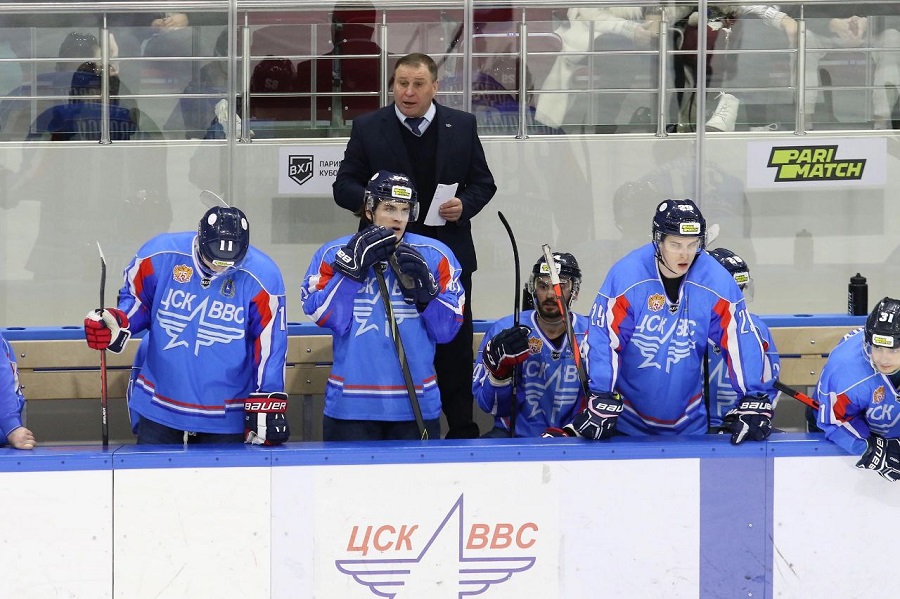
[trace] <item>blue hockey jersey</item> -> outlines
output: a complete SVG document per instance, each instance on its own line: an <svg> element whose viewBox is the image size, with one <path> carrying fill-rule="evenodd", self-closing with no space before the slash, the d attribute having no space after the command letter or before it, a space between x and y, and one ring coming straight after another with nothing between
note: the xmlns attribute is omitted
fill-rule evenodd
<svg viewBox="0 0 900 599"><path fill-rule="evenodd" d="M900 401L894 386L889 378L876 370L865 353L863 329L857 329L842 340L832 351L822 371L816 390L816 398L820 404L817 423L824 431L827 438L851 454L862 455L866 449L866 440L872 433L888 438L900 438Z"/></svg>
<svg viewBox="0 0 900 599"><path fill-rule="evenodd" d="M617 430L628 435L706 433L707 415L702 396L702 363L708 339L725 351L731 384L738 396L771 394L766 381L766 362L762 343L753 325L742 294L731 275L704 251L698 254L682 283L677 304L670 303L657 269L654 243L649 243L628 254L610 269L593 305L584 349L592 393L618 391L623 396L624 410L618 420Z"/></svg>
<svg viewBox="0 0 900 599"><path fill-rule="evenodd" d="M707 404L710 410L709 423L711 427L720 427L725 414L737 405L738 396L731 384L728 366L724 355L721 350L714 342L710 342L708 348L708 355L709 363L708 367L710 396ZM770 332L767 326L759 317L751 313L750 318L762 342L765 353L765 372L764 376L770 397L779 397L773 385L778 376L780 368L780 360Z"/></svg>
<svg viewBox="0 0 900 599"><path fill-rule="evenodd" d="M316 252L306 273L301 293L304 311L320 326L331 329L333 337L333 364L326 388L324 414L330 417L343 420L413 421L414 415L373 268L363 282L356 282L331 268L336 253L350 240L350 234L325 244ZM423 418L427 420L440 418L441 404L434 366L435 344L452 340L462 324L465 296L459 280L460 266L449 248L439 241L407 232L402 241L410 245L424 257L438 283L439 294L420 314L415 306L405 302L393 271L388 267L384 273Z"/></svg>
<svg viewBox="0 0 900 599"><path fill-rule="evenodd" d="M532 332L529 338L530 355L519 367L516 381L517 409L515 433L517 437L539 437L549 427L561 428L572 421L573 417L584 407L584 397L578 375L573 352L565 336L561 348L556 348L539 328L535 310L521 312L520 323L530 327ZM510 315L495 322L484 336L477 355L472 386L474 396L480 408L494 416L494 426L508 431L512 399L512 379L508 379L500 385L494 384L482 360L482 355L488 341L502 330L514 326L514 317ZM575 313L571 313L576 342L580 346L587 328L587 318Z"/></svg>
<svg viewBox="0 0 900 599"><path fill-rule="evenodd" d="M252 392L283 392L287 343L284 282L278 266L266 255L252 246L238 268L231 268L209 279L203 275L193 251L194 232L157 235L143 246L125 270L125 283L119 292L118 307L128 315L132 333L148 330L136 358L128 395L133 427L138 423L133 413L175 429L196 432L235 434L243 431L243 401Z"/></svg>
<svg viewBox="0 0 900 599"><path fill-rule="evenodd" d="M15 429L23 426L21 413L25 404L25 400L21 392L18 376L15 356L8 342L0 335L0 432L2 436L0 440L0 445L5 444L7 436Z"/></svg>

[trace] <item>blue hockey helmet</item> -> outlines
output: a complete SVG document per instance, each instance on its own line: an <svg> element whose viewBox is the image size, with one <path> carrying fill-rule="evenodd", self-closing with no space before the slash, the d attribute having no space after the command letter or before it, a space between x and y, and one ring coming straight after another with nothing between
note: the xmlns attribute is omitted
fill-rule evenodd
<svg viewBox="0 0 900 599"><path fill-rule="evenodd" d="M233 207L216 206L210 209L205 213L198 226L198 247L200 254L205 260L214 265L228 267L238 265L246 255L250 245L249 226L248 220L242 211Z"/></svg>
<svg viewBox="0 0 900 599"><path fill-rule="evenodd" d="M885 297L879 302L868 316L865 325L865 341L867 353L871 353L871 347L882 347L892 349L900 349L900 300Z"/></svg>
<svg viewBox="0 0 900 599"><path fill-rule="evenodd" d="M686 236L698 236L700 240L698 248L698 253L705 248L706 222L699 209L691 199L666 199L659 204L653 217L652 232L653 239L656 244L660 244L667 235Z"/></svg>
<svg viewBox="0 0 900 599"><path fill-rule="evenodd" d="M752 301L753 293L753 281L750 275L750 270L748 265L741 257L730 250L725 248L717 248L708 252L713 257L730 273L748 301Z"/></svg>
<svg viewBox="0 0 900 599"><path fill-rule="evenodd" d="M365 210L374 213L379 203L384 202L396 202L410 204L408 222L416 221L419 213L419 204L417 198L417 193L410 178L403 174L394 173L384 170L375 173L366 185L364 200Z"/></svg>
<svg viewBox="0 0 900 599"><path fill-rule="evenodd" d="M567 305L571 305L577 298L582 279L582 272L575 257L571 253L559 252L553 252L552 255L557 273L561 280L568 279L571 283L572 292ZM535 282L538 276L550 276L550 271L545 256L542 255L533 266L527 285L527 289L533 299L535 306L537 306L538 302L535 296Z"/></svg>

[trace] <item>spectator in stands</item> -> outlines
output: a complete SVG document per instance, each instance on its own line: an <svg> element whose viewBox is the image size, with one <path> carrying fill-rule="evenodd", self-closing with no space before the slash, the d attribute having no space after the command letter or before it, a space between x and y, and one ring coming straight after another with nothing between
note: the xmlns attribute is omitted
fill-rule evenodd
<svg viewBox="0 0 900 599"><path fill-rule="evenodd" d="M21 392L14 353L6 340L0 335L0 431L8 444L17 449L33 449L36 444L34 434L27 428L23 424L22 414L25 406L25 399Z"/></svg>
<svg viewBox="0 0 900 599"><path fill-rule="evenodd" d="M73 73L69 93L70 98L67 103L53 106L38 117L30 128L27 139L34 140L49 136L50 141L88 140L99 141L101 136L103 113L103 105L101 97L101 71L96 62L85 62ZM110 140L129 140L134 136L138 128L137 121L137 111L130 111L122 107L114 96L118 94L118 78L110 78L110 102L108 106Z"/></svg>
<svg viewBox="0 0 900 599"><path fill-rule="evenodd" d="M343 127L349 121L360 115L380 108L379 92L382 85L382 75L380 66L381 48L372 38L376 21L376 12L371 2L360 0L335 6L331 16L332 49L320 57L297 63L297 91L303 93L316 92L315 110L310 112L309 107L313 105L312 98L299 98L296 119L328 122L334 127ZM338 95L344 93L364 93L370 95ZM352 55L356 58L340 58ZM315 87L311 84L315 75Z"/></svg>
<svg viewBox="0 0 900 599"><path fill-rule="evenodd" d="M497 320L484 336L477 355L472 390L480 408L494 417L494 428L483 436L493 438L514 437L540 437L548 427L560 429L571 422L576 413L583 407L585 397L574 355L580 348L571 346L567 334L567 325L557 299L569 308L577 298L582 278L578 263L572 253L553 253L554 266L559 276L563 298L558 298L550 279L550 272L544 255L535 263L528 281L528 290L535 308L521 312L521 324L516 325L513 314ZM587 328L587 317L569 312L577 346L582 339Z"/></svg>
<svg viewBox="0 0 900 599"><path fill-rule="evenodd" d="M856 465L860 468L872 469L891 482L900 479L900 401L897 394L900 387L900 300L884 297L868 316L864 327L850 333L832 350L822 371L816 391L819 407L817 424L825 433L825 437L849 453L861 456Z"/></svg>
<svg viewBox="0 0 900 599"><path fill-rule="evenodd" d="M204 35L204 28L213 30L206 37L213 38L219 30L227 25L227 12L175 12L153 13L147 15L150 19L149 36L142 43L142 55L146 58L162 57L167 58L189 58L197 55L197 49L202 47L200 42ZM176 85L176 89L181 89L193 78L195 62L187 60L176 61L162 60L151 62L160 77Z"/></svg>
<svg viewBox="0 0 900 599"><path fill-rule="evenodd" d="M656 7L622 6L597 8L569 7L565 20L561 20L556 28L565 52L558 57L543 83L541 89L551 93L538 94L535 119L550 127L596 125L596 132L613 133L619 129L619 114L627 98L633 98L634 94L611 91L597 97L593 94L559 93L578 88L577 79L579 72L585 69L591 54L591 73L584 73L594 89L643 91L647 99L642 101L644 105L629 106L625 113L632 113L631 121L646 127L651 126L654 112L649 106L651 96L655 96L657 85L638 82L641 77L655 83L658 58L625 51L657 50L659 34L659 12ZM689 6L676 6L669 9L668 20L674 22L691 11ZM673 101L671 113L671 123L677 118Z"/></svg>
<svg viewBox="0 0 900 599"><path fill-rule="evenodd" d="M854 2L841 4L803 4L803 16L807 19L808 27L809 46L822 49L872 46L873 67L872 94L873 125L875 129L894 129L893 119L900 119L898 104L900 100L900 2ZM807 57L807 86L818 81L819 63L823 52L816 52ZM807 100L810 115L815 104L816 92L808 92Z"/></svg>
<svg viewBox="0 0 900 599"><path fill-rule="evenodd" d="M639 436L707 433L708 413L703 401L703 357L710 339L726 353L731 383L739 398L736 407L724 417L734 445L749 439L760 441L770 436L773 413L771 385L762 343L751 321L743 296L732 275L703 250L707 234L706 221L693 201L686 199L661 201L653 218L651 242L625 256L611 268L595 300L584 345L590 392L586 408L564 429L569 435L598 440L621 434Z"/></svg>
<svg viewBox="0 0 900 599"><path fill-rule="evenodd" d="M320 325L333 331L334 363L326 387L323 429L323 440L336 441L440 439L441 393L438 388L434 359L437 344L451 341L462 326L464 297L459 264L450 249L441 242L405 230L418 217L419 205L416 191L408 176L380 170L371 177L364 189L361 230L327 243L317 250L305 274L301 295L304 312Z"/></svg>

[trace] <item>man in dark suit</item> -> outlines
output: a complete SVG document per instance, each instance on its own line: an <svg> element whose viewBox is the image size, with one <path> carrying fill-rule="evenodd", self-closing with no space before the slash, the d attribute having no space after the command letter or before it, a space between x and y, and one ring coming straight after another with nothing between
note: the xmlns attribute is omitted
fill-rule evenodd
<svg viewBox="0 0 900 599"><path fill-rule="evenodd" d="M476 438L480 433L473 419L473 398L471 390L474 357L471 300L471 277L477 266L470 221L492 198L496 189L477 131L474 115L437 104L434 99L438 89L437 67L432 58L424 54L414 53L400 58L394 67L393 86L394 104L354 119L350 138L332 190L337 204L357 214L361 213L366 182L378 170L406 173L415 182L421 206L417 222L410 223L406 230L442 241L453 251L462 268L460 280L463 285L466 299L463 325L453 341L437 346L435 364L444 412L449 428L446 438ZM439 215L448 222L441 226L424 226L437 184L458 184L456 195L440 205Z"/></svg>

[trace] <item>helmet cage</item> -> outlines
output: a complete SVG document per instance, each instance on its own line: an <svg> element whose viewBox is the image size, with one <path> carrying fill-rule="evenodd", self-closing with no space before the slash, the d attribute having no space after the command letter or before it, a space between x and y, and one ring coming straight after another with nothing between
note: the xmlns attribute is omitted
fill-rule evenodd
<svg viewBox="0 0 900 599"><path fill-rule="evenodd" d="M556 266L556 270L561 280L568 279L571 283L571 294L566 307L569 307L574 303L578 296L582 279L582 273L574 256L569 253L554 252L552 255ZM527 291L532 297L535 307L539 304L536 297L536 288L535 283L537 278L541 276L550 276L550 270L547 264L544 256L541 256L532 269L527 285Z"/></svg>
<svg viewBox="0 0 900 599"><path fill-rule="evenodd" d="M411 181L407 176L386 171L377 171L367 184L364 197L365 210L374 214L377 207L381 202L404 203L410 206L407 222L413 222L417 220L419 215L419 204L417 200L417 193Z"/></svg>

